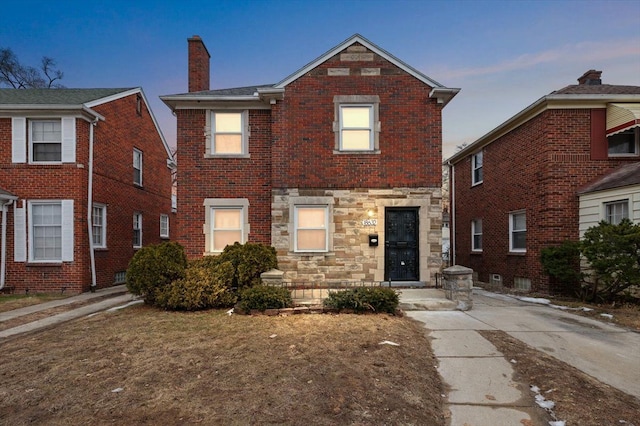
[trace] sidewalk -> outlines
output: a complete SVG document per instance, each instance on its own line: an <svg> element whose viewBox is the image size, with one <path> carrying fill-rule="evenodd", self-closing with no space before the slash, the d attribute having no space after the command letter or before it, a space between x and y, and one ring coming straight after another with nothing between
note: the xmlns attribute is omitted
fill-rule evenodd
<svg viewBox="0 0 640 426"><path fill-rule="evenodd" d="M134 300L133 296L127 292L126 286L122 285L98 290L94 293L84 293L63 299L59 299L14 310L0 313L0 323L13 319L62 306L70 305L79 302L89 302L88 304L60 313L4 330L0 331L0 339L28 332L38 330L71 320L109 309L116 306L125 304Z"/></svg>

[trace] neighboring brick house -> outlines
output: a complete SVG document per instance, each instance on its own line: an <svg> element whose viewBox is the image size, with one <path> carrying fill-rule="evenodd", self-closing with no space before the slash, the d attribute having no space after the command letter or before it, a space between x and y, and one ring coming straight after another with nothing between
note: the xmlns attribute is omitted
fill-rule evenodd
<svg viewBox="0 0 640 426"><path fill-rule="evenodd" d="M124 282L124 272L137 247L168 239L171 210L171 169L174 165L172 156L141 88L121 89L0 89L0 206L2 210L0 287L18 292L61 292L76 293Z"/></svg>
<svg viewBox="0 0 640 426"><path fill-rule="evenodd" d="M256 242L275 246L286 283L326 283L393 280L431 285L441 263L441 181L442 109L460 89L448 89L356 34L276 84L215 90L209 88L209 53L198 35L189 39L189 93L160 97L177 115L177 144L180 157L177 240L185 246L189 259L218 253L230 242Z"/></svg>
<svg viewBox="0 0 640 426"><path fill-rule="evenodd" d="M640 87L601 84L601 71L590 70L578 79L579 84L568 86L543 97L450 158L452 185L451 191L454 262L471 268L478 273L479 280L524 290L561 291L543 272L539 259L542 248L559 244L565 240L577 240L579 236L579 203L578 190L595 179L602 177L617 167L640 161L639 128Z"/></svg>

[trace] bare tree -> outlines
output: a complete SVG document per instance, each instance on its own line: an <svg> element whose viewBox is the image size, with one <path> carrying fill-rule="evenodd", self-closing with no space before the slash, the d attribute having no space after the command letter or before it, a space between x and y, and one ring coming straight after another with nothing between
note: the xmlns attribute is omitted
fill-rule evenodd
<svg viewBox="0 0 640 426"><path fill-rule="evenodd" d="M0 87L25 88L60 88L64 86L56 82L63 78L63 73L57 69L55 60L46 56L42 58L39 69L29 66L22 65L13 51L9 48L0 48Z"/></svg>

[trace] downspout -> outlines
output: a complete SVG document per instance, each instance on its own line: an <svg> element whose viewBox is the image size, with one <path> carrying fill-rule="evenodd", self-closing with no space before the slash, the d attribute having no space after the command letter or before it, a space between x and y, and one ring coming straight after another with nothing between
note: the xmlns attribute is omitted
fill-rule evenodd
<svg viewBox="0 0 640 426"><path fill-rule="evenodd" d="M90 292L96 292L96 274L95 259L93 237L92 215L93 207L92 189L93 185L93 162L94 140L94 127L97 125L98 117L90 124L89 143L88 181L88 200L87 217L90 257L91 281Z"/></svg>
<svg viewBox="0 0 640 426"><path fill-rule="evenodd" d="M455 200L455 166L448 160L447 164L449 168L449 183L450 187L449 191L450 195L450 206L451 210L450 219L450 240L451 262L451 266L456 265L455 256L455 234L456 227L455 218L455 207L456 209Z"/></svg>
<svg viewBox="0 0 640 426"><path fill-rule="evenodd" d="M0 245L1 243L0 264L0 290L4 288L5 284L6 266L6 234L7 220L8 208L14 201L10 199L2 204L2 222L1 237Z"/></svg>

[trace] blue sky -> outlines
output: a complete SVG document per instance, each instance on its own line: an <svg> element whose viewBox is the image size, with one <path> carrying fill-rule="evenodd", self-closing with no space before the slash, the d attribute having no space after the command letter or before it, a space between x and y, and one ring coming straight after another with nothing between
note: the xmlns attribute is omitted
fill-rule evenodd
<svg viewBox="0 0 640 426"><path fill-rule="evenodd" d="M450 156L458 145L475 140L542 96L570 84L590 68L602 70L603 83L640 85L640 0L516 1L430 1L423 0L373 1L356 0L274 1L246 0L242 1L198 0L168 1L37 1L24 0L4 3L0 17L0 47L10 47L22 63L36 66L43 55L53 57L64 74L63 84L68 87L142 87L170 145L175 145L175 118L157 96L187 92L187 38L195 34L203 38L211 54L211 89L277 82L354 34L358 33L433 79L449 87L458 87L462 90L443 111L444 157Z"/></svg>

